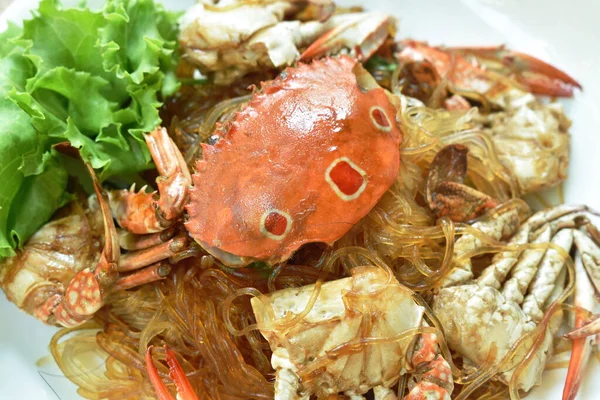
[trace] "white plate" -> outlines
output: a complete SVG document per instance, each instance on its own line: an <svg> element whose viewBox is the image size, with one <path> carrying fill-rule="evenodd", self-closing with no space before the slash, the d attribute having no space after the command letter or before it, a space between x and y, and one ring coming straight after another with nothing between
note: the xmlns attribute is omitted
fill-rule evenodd
<svg viewBox="0 0 600 400"><path fill-rule="evenodd" d="M498 44L504 43L515 49L532 54L565 70L583 85L585 91L577 94L574 101L566 102L568 116L573 120L570 177L565 186L567 202L584 203L600 210L600 188L597 175L600 170L600 82L598 75L600 71L600 25L596 22L600 12L600 2L593 0L581 0L569 3L562 0L425 0L362 0L369 8L392 13L399 18L399 36L452 45ZM48 354L48 343L55 329L44 325L22 313L0 295L0 399L79 399L74 387L51 361L38 367L35 362ZM544 374L543 386L536 389L528 399L560 399L566 370L554 370ZM583 381L579 399L597 399L600 392L600 380L593 378L600 376L600 364L593 358ZM38 3L34 0L16 0L0 17L0 31L4 30L7 19L18 22L30 15L29 11ZM171 9L183 9L192 4L193 0L165 1ZM337 1L347 5L361 3L361 0ZM78 4L79 0L63 0L64 4ZM102 1L88 1L95 6Z"/></svg>

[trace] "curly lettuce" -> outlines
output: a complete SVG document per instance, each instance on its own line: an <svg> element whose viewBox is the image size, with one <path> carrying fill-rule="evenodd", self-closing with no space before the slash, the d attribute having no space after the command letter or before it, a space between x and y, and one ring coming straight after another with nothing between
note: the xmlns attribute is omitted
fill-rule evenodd
<svg viewBox="0 0 600 400"><path fill-rule="evenodd" d="M108 0L101 11L78 8L63 9L57 0L43 0L31 19L24 21L22 28L12 25L0 35L0 257L11 256L54 212L71 198L67 190L69 175L76 176L81 172L73 170L73 163L67 163L51 148L56 143L69 141L98 172L102 180L118 177L121 181L153 166L142 135L160 124L159 109L162 99L178 90L175 70L178 62L176 14L168 12L151 0Z"/></svg>

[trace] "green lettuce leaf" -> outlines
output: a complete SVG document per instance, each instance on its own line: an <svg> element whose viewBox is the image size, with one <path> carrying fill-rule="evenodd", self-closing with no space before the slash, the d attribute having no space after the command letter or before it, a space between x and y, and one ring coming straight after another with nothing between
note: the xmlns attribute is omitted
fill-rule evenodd
<svg viewBox="0 0 600 400"><path fill-rule="evenodd" d="M84 8L64 9L57 0L42 0L32 19L24 21L22 29L12 24L0 37L0 257L10 256L60 207L71 198L66 188L70 176L81 176L81 168L59 156L51 149L53 144L65 141L80 149L82 157L97 169L102 180L111 179L124 183L137 177L137 173L152 167L151 159L142 135L161 123L158 111L164 98L177 90L178 83L174 73L178 62L176 15L168 12L151 0L108 0L103 10L94 11Z"/></svg>
<svg viewBox="0 0 600 400"><path fill-rule="evenodd" d="M27 78L34 74L34 66L22 54L24 49L14 40L20 33L20 29L11 24L6 32L0 34L0 219L0 257L14 255L14 249L24 238L28 238L41 224L49 218L56 209L64 204L67 198L66 188L67 174L48 150L50 144L49 139L35 130L32 125L30 116L6 97L8 92L14 90L24 90ZM33 212L22 212L30 207Z"/></svg>

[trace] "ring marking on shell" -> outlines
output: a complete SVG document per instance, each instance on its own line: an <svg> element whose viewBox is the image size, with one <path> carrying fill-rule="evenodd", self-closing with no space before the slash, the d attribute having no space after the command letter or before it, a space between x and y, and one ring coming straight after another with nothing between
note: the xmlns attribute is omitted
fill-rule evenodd
<svg viewBox="0 0 600 400"><path fill-rule="evenodd" d="M340 198L345 201L351 201L357 199L365 189L367 185L367 173L359 167L347 157L341 157L334 160L327 169L325 173L325 179Z"/></svg>
<svg viewBox="0 0 600 400"><path fill-rule="evenodd" d="M369 114L374 126L378 129L385 132L390 132L392 127L390 120L385 111L382 107L378 106L372 106L369 111Z"/></svg>
<svg viewBox="0 0 600 400"><path fill-rule="evenodd" d="M287 212L278 209L272 208L266 211L261 217L260 224L260 230L262 234L274 240L280 241L289 233L292 227L293 221L291 217Z"/></svg>

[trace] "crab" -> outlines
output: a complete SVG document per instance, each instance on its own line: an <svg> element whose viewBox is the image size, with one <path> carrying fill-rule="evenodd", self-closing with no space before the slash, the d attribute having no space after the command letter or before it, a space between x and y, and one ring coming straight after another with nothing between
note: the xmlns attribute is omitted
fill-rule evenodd
<svg viewBox="0 0 600 400"><path fill-rule="evenodd" d="M211 74L214 82L220 85L227 85L249 73L269 69L281 69L294 64L301 55L301 49L311 49L302 55L303 60L343 50L353 56L359 56L365 59L371 56L394 30L394 20L387 14L375 12L337 14L332 16L335 6L331 1L235 1L220 1L216 6L201 2L188 10L181 20L181 32L179 40L185 59L206 74Z"/></svg>
<svg viewBox="0 0 600 400"><path fill-rule="evenodd" d="M301 245L311 242L333 243L370 210L395 180L399 170L399 146L402 134L396 123L394 99L381 89L355 59L344 56L338 58L330 58L288 69L276 80L263 84L262 89L234 118L218 130L219 139L214 146L203 144L203 159L198 161L195 174L191 178L179 153L164 130L160 129L146 137L161 176L158 180L160 199L154 200L154 194L127 191L113 192L110 199L113 213L122 227L136 234L156 232L166 229L179 219L185 206L187 213L186 229L198 244L227 265L244 266L256 260L274 264L288 259Z"/></svg>
<svg viewBox="0 0 600 400"><path fill-rule="evenodd" d="M487 210L495 208L498 204L497 200L465 184L467 169L467 155L469 151L468 147L456 144L457 145L448 145L441 149L436 155L430 166L426 184L426 198L429 206L433 213L438 217L448 216L452 220L457 222L473 220Z"/></svg>
<svg viewBox="0 0 600 400"><path fill-rule="evenodd" d="M47 323L72 326L85 322L101 307L121 274L134 273L123 277L129 286L159 279L166 269L162 262L187 248L191 239L226 265L240 267L256 261L274 264L286 260L303 244L311 242L333 243L369 212L395 180L399 172L401 132L397 124L394 98L378 85L358 61L347 56L327 58L285 70L277 79L263 84L246 106L228 122L217 129L218 141L213 145L203 144L203 158L197 161L195 174L191 175L182 156L164 128L159 128L144 136L160 176L157 180L158 192L127 190L108 191L110 213L99 190L97 194L105 226L105 245L100 258L70 254L79 270L49 271L35 277L27 276L26 267L34 245L26 245L24 251L4 263L9 266L7 274L22 276L21 280L6 280L5 290L26 297L40 281L52 280L55 273L62 274L60 287L46 295L40 294L29 311ZM52 254L48 253L37 263L49 264ZM117 236L112 216L124 230ZM20 285L24 279L33 279L30 286ZM52 234L52 228L45 227L42 235ZM119 246L130 251L121 257Z"/></svg>
<svg viewBox="0 0 600 400"><path fill-rule="evenodd" d="M353 399L365 399L362 395L372 389L376 400L397 399L390 387L397 383L402 374L411 373L418 377L405 400L430 399L449 399L454 387L451 368L437 350L437 336L430 332L419 335L414 330L423 324L423 308L414 301L412 292L400 284L389 270L373 266L359 266L351 271L352 276L325 283L318 289L313 285L285 289L251 299L251 303L260 331L269 343L273 352L271 362L276 371L274 400L308 399L312 394L321 398L342 393ZM174 354L167 352L167 360L178 391L178 399L189 400L196 398ZM146 359L147 367L158 395L165 400L172 398L158 374L149 348ZM314 303L308 312L304 311L314 295L315 290L319 290Z"/></svg>
<svg viewBox="0 0 600 400"><path fill-rule="evenodd" d="M467 233L455 242L455 267L443 281L431 307L439 319L449 346L463 356L467 363L476 366L491 363L502 367L496 378L507 384L512 381L517 389L528 391L540 382L541 374L552 351L553 338L560 326L560 313L544 314L552 307L556 310L554 302L558 299L564 300L567 272L565 267L571 247L576 247L582 258L586 260L584 269L580 268L577 274L579 295L575 304L581 306L594 301L594 291L584 291L586 286L579 282L588 276L599 276L600 263L592 261L600 254L600 249L589 232L596 232L589 219L590 213L586 207L562 205L536 213L521 224L527 209L520 201L514 200L491 211L473 225L494 240L507 240L508 250L495 254L491 264L475 278L469 254L483 246L482 239ZM576 390L582 359L580 351L573 354L570 376L565 387L566 394ZM530 359L514 378L516 364L525 358L536 341L538 346ZM497 352L490 352L494 346Z"/></svg>
<svg viewBox="0 0 600 400"><path fill-rule="evenodd" d="M431 46L426 43L408 40L402 42L396 56L402 64L412 68L411 76L415 81L411 87L429 86L448 89L425 91L429 96L429 92L453 94L441 101L444 107L451 110L468 110L471 106L470 100L479 105L482 112L473 117L473 122L482 132L490 136L500 160L513 177L515 197L554 186L567 179L570 137L568 132L570 123L559 103L544 104L533 95L537 94L558 97L572 97L575 88L581 88L578 82L565 73L550 65L529 55L509 50L504 47L445 48Z"/></svg>

